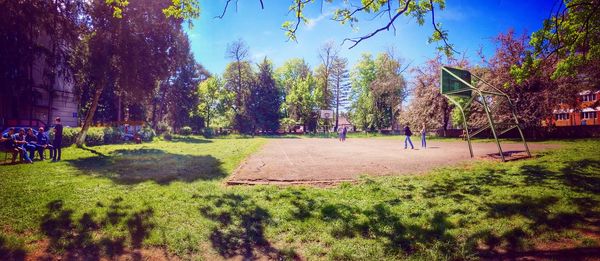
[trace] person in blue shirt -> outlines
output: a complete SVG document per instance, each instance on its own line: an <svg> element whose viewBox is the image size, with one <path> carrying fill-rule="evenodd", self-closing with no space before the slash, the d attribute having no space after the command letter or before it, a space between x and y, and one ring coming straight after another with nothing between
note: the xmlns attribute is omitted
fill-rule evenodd
<svg viewBox="0 0 600 261"><path fill-rule="evenodd" d="M14 133L15 135L15 129L13 128L9 128L8 132L1 137L0 138L0 145L2 145L7 152L12 154L12 164L16 163L17 155L21 154L22 150L16 145L15 140Z"/></svg>
<svg viewBox="0 0 600 261"><path fill-rule="evenodd" d="M22 150L21 155L21 161L27 163L33 163L27 152L29 147L27 145L25 130L21 128L20 130L19 128L19 133L14 135L15 144Z"/></svg>
<svg viewBox="0 0 600 261"><path fill-rule="evenodd" d="M50 158L53 158L55 151L54 147L50 144L49 143L49 139L48 135L44 132L44 128L40 127L38 130L37 138L38 144L38 152L41 160L44 160L44 155L43 153L46 148L50 151Z"/></svg>

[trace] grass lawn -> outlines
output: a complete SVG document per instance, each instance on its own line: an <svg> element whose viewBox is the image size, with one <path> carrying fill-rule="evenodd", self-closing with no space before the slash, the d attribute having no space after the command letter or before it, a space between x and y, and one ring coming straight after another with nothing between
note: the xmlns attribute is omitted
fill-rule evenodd
<svg viewBox="0 0 600 261"><path fill-rule="evenodd" d="M125 255L158 258L167 256L184 259L210 260L242 256L258 258L356 260L416 259L420 260L475 259L497 255L507 258L522 256L569 258L600 253L600 140L565 142L563 148L542 153L534 159L503 163L487 161L436 170L426 175L398 177L363 178L356 184L345 183L332 188L257 186L224 186L223 181L243 159L261 147L268 139L207 139L189 137L138 145L108 145L84 149L70 148L63 150L63 161L55 164L47 161L26 165L0 165L0 259L19 259L26 254L40 257L57 256L92 259Z"/></svg>

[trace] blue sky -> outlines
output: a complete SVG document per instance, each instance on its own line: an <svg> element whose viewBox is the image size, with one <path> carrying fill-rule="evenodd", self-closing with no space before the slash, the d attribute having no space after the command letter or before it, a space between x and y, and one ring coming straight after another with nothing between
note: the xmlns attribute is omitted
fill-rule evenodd
<svg viewBox="0 0 600 261"><path fill-rule="evenodd" d="M306 10L306 15L311 21L309 25L302 24L297 33L298 42L288 41L280 25L285 21L293 19L293 14L288 14L289 0L264 0L265 9L261 10L259 0L239 0L237 7L231 5L223 19L213 18L222 13L226 0L201 0L201 17L193 22L195 26L191 29L187 28L194 57L212 73L221 74L229 61L225 55L227 44L240 38L249 44L251 61L260 62L266 55L278 67L286 60L292 58L304 58L314 69L319 63L317 49L327 41L334 41L338 44L341 55L347 58L352 67L363 52L375 54L394 47L395 53L413 66L417 66L436 55L436 44L428 44L427 40L433 29L429 20L423 26L419 26L414 20L406 17L396 21L396 33L385 31L361 43L352 49L348 49L349 43L339 47L344 38L360 36L371 32L385 24L385 19L377 19L370 21L364 17L360 20L357 30L330 20L332 10L344 3L340 0L334 0L332 4L323 3L323 11L318 0ZM436 22L441 22L444 28L449 31L450 42L454 44L456 50L470 58L476 64L479 60L477 52L481 47L486 55L493 55L494 47L491 39L500 32L505 32L512 28L518 33L525 32L530 33L539 29L544 19L548 18L555 0L446 0L446 8L442 11L436 9Z"/></svg>

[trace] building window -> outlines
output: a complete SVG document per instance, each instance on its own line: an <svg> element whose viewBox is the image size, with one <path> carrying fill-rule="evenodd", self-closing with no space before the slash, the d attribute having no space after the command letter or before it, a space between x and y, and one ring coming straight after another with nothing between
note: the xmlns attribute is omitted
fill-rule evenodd
<svg viewBox="0 0 600 261"><path fill-rule="evenodd" d="M556 116L556 120L565 120L569 119L569 114L567 113L559 113L554 116Z"/></svg>
<svg viewBox="0 0 600 261"><path fill-rule="evenodd" d="M582 112L582 118L585 119L592 119L596 118L596 112Z"/></svg>
<svg viewBox="0 0 600 261"><path fill-rule="evenodd" d="M583 95L582 97L582 101L586 102L595 101L595 94L592 93L592 94Z"/></svg>

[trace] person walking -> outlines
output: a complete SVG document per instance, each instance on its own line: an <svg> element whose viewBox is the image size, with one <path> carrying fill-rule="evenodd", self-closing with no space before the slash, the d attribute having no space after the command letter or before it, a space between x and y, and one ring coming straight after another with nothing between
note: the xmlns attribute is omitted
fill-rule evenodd
<svg viewBox="0 0 600 261"><path fill-rule="evenodd" d="M414 149L414 147L410 138L410 137L412 134L412 133L408 125L406 125L404 129L404 132L406 136L405 141L405 149L407 149L407 143L410 143L411 147L411 149Z"/></svg>
<svg viewBox="0 0 600 261"><path fill-rule="evenodd" d="M347 132L347 128L345 127L343 127L342 134L342 138L343 136L342 141L344 141L345 143Z"/></svg>
<svg viewBox="0 0 600 261"><path fill-rule="evenodd" d="M52 161L57 162L55 161L60 161L61 157L61 148L63 133L63 126L62 126L60 117L55 118L54 135L53 145L55 152L52 158Z"/></svg>
<svg viewBox="0 0 600 261"><path fill-rule="evenodd" d="M421 134L421 146L422 148L426 148L426 127L424 122L422 125L422 128L420 132Z"/></svg>

